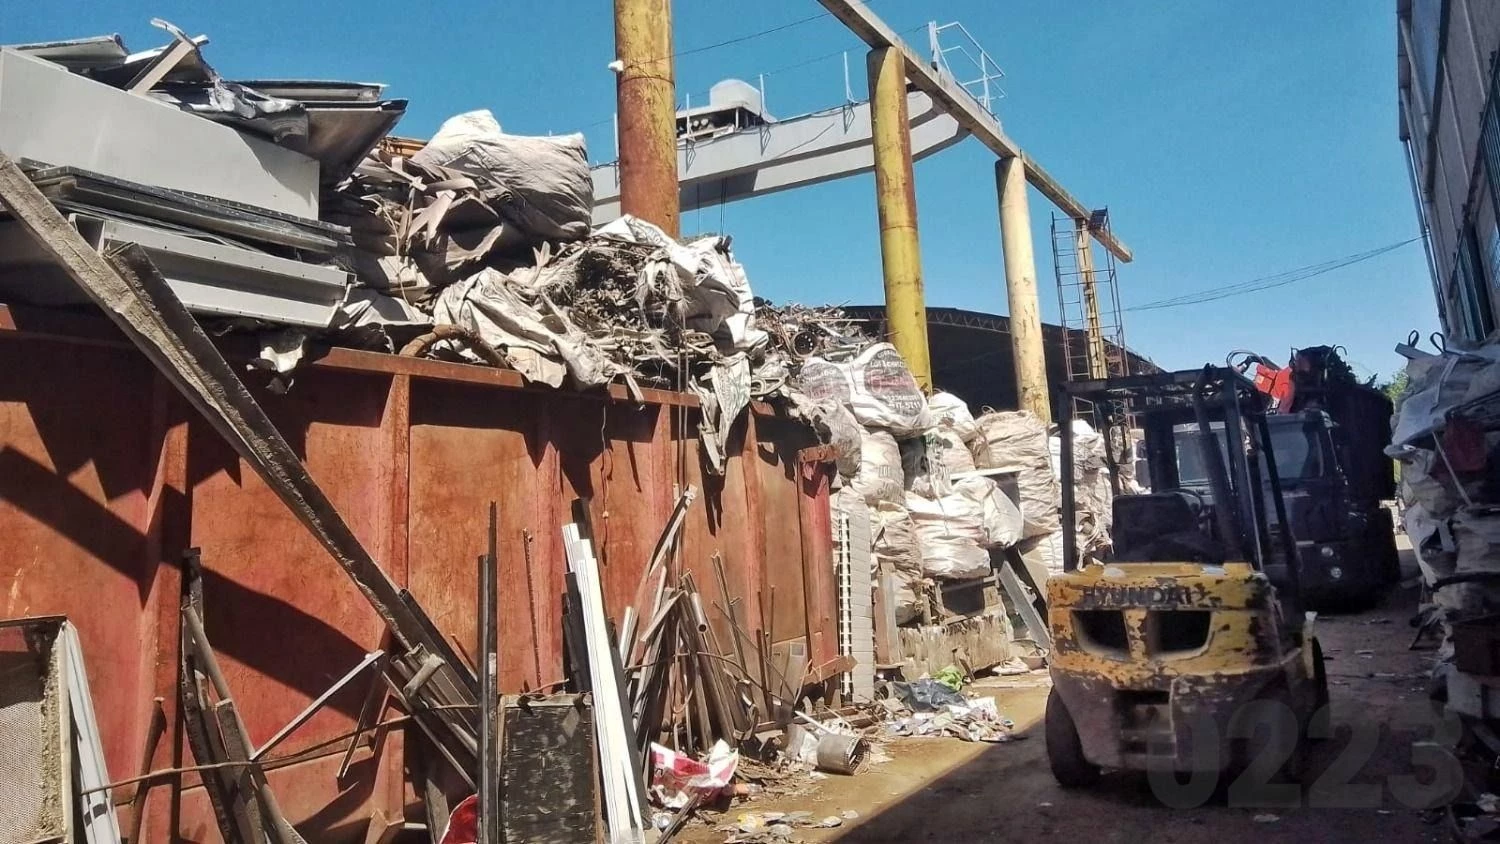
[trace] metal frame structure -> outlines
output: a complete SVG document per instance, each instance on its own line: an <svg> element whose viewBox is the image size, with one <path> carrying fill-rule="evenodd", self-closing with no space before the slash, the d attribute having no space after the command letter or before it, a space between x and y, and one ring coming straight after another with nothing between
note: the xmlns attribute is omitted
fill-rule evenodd
<svg viewBox="0 0 1500 844"><path fill-rule="evenodd" d="M873 49L893 48L899 52L904 60L908 82L913 87L926 93L951 113L959 123L1002 159L1017 158L1024 162L1026 180L1070 218L1088 219L1093 211L1072 195L1035 160L1007 136L994 116L966 89L952 80L942 71L923 59L864 3L857 0L818 0L822 6ZM1090 232L1095 239L1120 261L1129 262L1133 257L1130 248L1109 229Z"/></svg>
<svg viewBox="0 0 1500 844"><path fill-rule="evenodd" d="M1064 330L1066 369L1070 380L1122 377L1131 374L1126 349L1121 305L1119 299L1115 258L1105 251L1105 266L1095 267L1091 236L1092 228L1109 226L1107 208L1094 212L1088 220L1068 219L1054 214L1050 223L1059 310L1059 321ZM1074 332L1084 335L1081 344Z"/></svg>

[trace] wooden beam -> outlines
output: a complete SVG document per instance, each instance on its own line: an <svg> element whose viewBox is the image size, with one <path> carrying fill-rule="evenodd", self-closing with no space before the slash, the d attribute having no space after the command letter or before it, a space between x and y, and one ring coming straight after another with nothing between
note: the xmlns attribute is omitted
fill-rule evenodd
<svg viewBox="0 0 1500 844"><path fill-rule="evenodd" d="M967 130L1001 158L1020 158L1024 162L1027 181L1070 218L1087 221L1093 211L1065 190L1062 185L1006 135L997 120L957 83L941 74L930 62L922 58L860 0L818 0L824 8L873 49L894 48L905 60L909 82L937 102ZM1100 244L1123 262L1131 262L1132 251L1109 230L1092 232Z"/></svg>

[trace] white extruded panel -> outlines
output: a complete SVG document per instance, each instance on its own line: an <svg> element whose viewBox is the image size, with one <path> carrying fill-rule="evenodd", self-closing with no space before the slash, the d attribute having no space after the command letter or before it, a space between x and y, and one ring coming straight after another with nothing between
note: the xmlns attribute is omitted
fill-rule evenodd
<svg viewBox="0 0 1500 844"><path fill-rule="evenodd" d="M55 166L73 166L134 182L195 193L312 219L318 218L319 165L314 159L143 95L135 95L71 73L52 63L11 50L0 50L0 150L14 160L28 159Z"/></svg>

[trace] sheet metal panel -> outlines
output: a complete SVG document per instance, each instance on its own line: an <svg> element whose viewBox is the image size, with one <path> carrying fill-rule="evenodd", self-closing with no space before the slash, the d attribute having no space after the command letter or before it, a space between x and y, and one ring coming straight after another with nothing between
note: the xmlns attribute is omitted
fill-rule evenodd
<svg viewBox="0 0 1500 844"><path fill-rule="evenodd" d="M148 97L138 96L68 72L57 65L6 48L0 51L0 150L15 160L30 159L56 166L75 166L132 181L201 194L313 219L318 217L319 166L311 158Z"/></svg>
<svg viewBox="0 0 1500 844"><path fill-rule="evenodd" d="M380 643L385 626L333 560L257 475L205 423L190 430L189 469L192 486L192 545L200 549L204 570L204 622L252 741L261 744ZM257 395L264 408L376 560L390 559L390 496L377 494L393 485L388 435L382 425L390 378L311 370L298 376L296 387L285 396ZM276 754L292 753L351 729L364 695L358 683L335 696L328 707L278 747Z"/></svg>
<svg viewBox="0 0 1500 844"><path fill-rule="evenodd" d="M144 359L126 351L60 342L7 342L0 331L0 532L6 547L0 558L0 617L67 614L80 629L91 687L107 699L97 701L97 720L111 770L131 770L139 763L138 734L142 729L133 706L138 697L150 694L149 679L142 677L137 648L150 619L143 615L146 595L140 583L147 572L147 502L160 446L150 438L151 373Z"/></svg>

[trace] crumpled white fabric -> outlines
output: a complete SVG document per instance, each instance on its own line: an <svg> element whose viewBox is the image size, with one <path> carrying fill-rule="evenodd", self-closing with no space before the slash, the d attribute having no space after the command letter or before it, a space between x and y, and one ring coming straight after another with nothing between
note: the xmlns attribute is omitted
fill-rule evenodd
<svg viewBox="0 0 1500 844"><path fill-rule="evenodd" d="M539 241L574 241L586 237L590 230L593 200L593 184L583 135L577 133L558 136L518 136L505 134L491 112L482 109L457 115L445 121L430 141L412 157L412 162L450 168L493 183L509 194L510 200L501 204L500 213Z"/></svg>
<svg viewBox="0 0 1500 844"><path fill-rule="evenodd" d="M1060 491L1052 464L1047 427L1030 411L991 411L975 420L980 433L970 444L976 465L982 469L994 469L1016 473L1021 510L1025 518L1027 536L1037 536L1057 531L1060 526Z"/></svg>
<svg viewBox="0 0 1500 844"><path fill-rule="evenodd" d="M628 215L611 222L597 230L598 235L656 247L659 251L650 257L641 271L641 283L651 289L667 291L676 304L678 316L684 326L711 336L724 348L744 351L764 346L770 338L754 324L754 295L742 266L733 258L730 238L723 236L706 237L684 244L676 241L655 225Z"/></svg>
<svg viewBox="0 0 1500 844"><path fill-rule="evenodd" d="M993 481L982 477L973 477L954 482L952 494L933 499L910 492L905 498L921 549L923 570L928 576L952 580L968 579L986 576L992 571L988 547L1014 543L1019 540L1022 526L1019 512L1000 492Z"/></svg>
<svg viewBox="0 0 1500 844"><path fill-rule="evenodd" d="M958 397L950 393L940 391L927 398L927 404L933 423L939 427L947 426L964 443L968 443L979 435L979 429L966 403Z"/></svg>
<svg viewBox="0 0 1500 844"><path fill-rule="evenodd" d="M435 325L453 324L469 328L509 358L512 366L529 380L559 387L569 375L581 388L605 384L626 370L610 360L558 310L549 308L550 313L544 314L516 293L505 274L493 269L487 269L472 277L444 288L435 303L432 316Z"/></svg>

